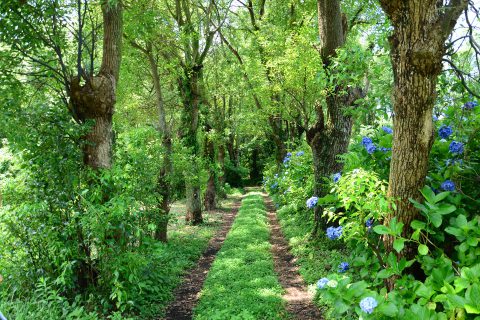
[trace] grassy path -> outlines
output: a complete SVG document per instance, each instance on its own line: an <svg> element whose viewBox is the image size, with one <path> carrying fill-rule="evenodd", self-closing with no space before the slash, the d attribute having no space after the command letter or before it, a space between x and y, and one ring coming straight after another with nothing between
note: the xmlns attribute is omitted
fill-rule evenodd
<svg viewBox="0 0 480 320"><path fill-rule="evenodd" d="M265 194L264 199L267 206L269 223L271 232L270 242L272 246L272 250L274 261L275 271L278 275L281 284L285 291L283 297L286 302L286 308L292 318L302 320L317 320L322 319L321 313L317 306L313 303L314 291L309 291L302 277L299 273L299 267L297 266L295 257L290 253L290 249L287 241L284 236L275 211L273 203L269 197Z"/></svg>
<svg viewBox="0 0 480 320"><path fill-rule="evenodd" d="M244 198L236 219L226 239L211 268L200 295L200 299L194 313L194 319L198 320L235 319L249 320L260 319L287 319L288 317L285 307L285 301L281 298L284 291L275 273L270 241L270 233L267 214L262 196L258 194L250 194Z"/></svg>

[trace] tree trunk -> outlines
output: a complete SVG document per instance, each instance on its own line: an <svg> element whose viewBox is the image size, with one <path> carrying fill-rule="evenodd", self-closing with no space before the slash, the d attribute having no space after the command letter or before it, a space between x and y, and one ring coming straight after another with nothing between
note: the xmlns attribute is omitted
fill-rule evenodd
<svg viewBox="0 0 480 320"><path fill-rule="evenodd" d="M387 218L386 225L394 217L405 224L403 235L408 238L411 234L410 223L419 216L418 210L409 202L410 198L420 201L421 197L419 190L424 186L428 165L428 159L433 140L433 127L432 116L436 95L436 90L437 79L442 69L442 58L445 52L444 43L452 31L459 16L466 7L468 2L464 0L452 0L449 5L443 6L442 1L428 0L389 1L385 0L380 2L383 9L391 20L394 28L393 33L390 37L391 58L394 74L393 104L394 108L394 131L389 183L388 196L395 200L395 208ZM387 250L391 251L393 246L393 237L385 237L384 242ZM415 255L415 248L408 246L401 254L408 257ZM391 278L388 284L389 289L393 289L395 282Z"/></svg>
<svg viewBox="0 0 480 320"><path fill-rule="evenodd" d="M109 4L103 1L102 7L104 35L103 36L103 51L102 62L99 74L95 76L84 75L85 84L82 85L80 77L75 77L71 80L69 96L71 109L77 119L82 122L93 121L93 126L89 132L84 136L85 143L83 150L85 164L95 169L106 168L110 168L112 163L112 117L116 100L116 88L119 77L121 58L123 19L123 7L121 3L113 4Z"/></svg>
<svg viewBox="0 0 480 320"><path fill-rule="evenodd" d="M194 68L185 68L183 77L180 81L180 91L182 96L184 111L183 109L182 125L183 129L182 138L184 145L188 148L192 158L191 176L186 177L187 210L186 215L186 221L195 225L199 224L203 222L201 202L200 183L199 179L200 169L196 159L200 156L199 151L200 148L197 140L197 136L199 117L199 107L201 99L201 93L199 83L202 77L201 70L202 66L195 66Z"/></svg>
<svg viewBox="0 0 480 320"><path fill-rule="evenodd" d="M222 141L218 147L218 152L217 159L220 166L220 173L218 179L219 187L219 191L220 189L219 195L222 199L226 199L227 196L224 189L225 183L225 145L222 138Z"/></svg>
<svg viewBox="0 0 480 320"><path fill-rule="evenodd" d="M359 88L342 88L342 84L335 82L333 90L328 90L328 94L325 100L326 112L322 109L322 103L318 102L316 106L316 122L307 132L307 141L312 150L315 182L314 187L315 196L324 197L328 191L324 186L324 178L342 170L343 164L338 161L337 157L347 151L352 129L352 117L346 114L347 109L353 107L356 100L364 96L363 90ZM334 74L335 70L330 68L332 57L336 55L336 50L344 45L346 37L347 28L344 17L340 9L340 4L338 0L318 0L318 15L319 33L322 44L320 51L324 68ZM314 208L315 227L312 234L317 234L320 227L324 227L326 222L321 216L323 209L320 205Z"/></svg>
<svg viewBox="0 0 480 320"><path fill-rule="evenodd" d="M166 122L166 113L164 105L163 94L160 81L160 77L158 71L158 66L152 51L152 46L150 42L146 49L142 50L147 55L149 62L155 91L158 114L158 130L162 137L162 146L164 147L165 151L162 168L160 170L157 183L157 192L160 194L161 198L158 205L159 215L154 221L157 221L157 225L154 237L158 240L166 243L168 239L167 235L170 207L170 191L171 187L170 182L170 176L172 173L172 143L170 131Z"/></svg>
<svg viewBox="0 0 480 320"><path fill-rule="evenodd" d="M102 0L103 27L104 31L103 38L103 50L102 63L98 75L94 76L83 74L71 79L69 85L69 106L76 120L85 123L93 121L93 126L84 137L83 154L84 164L94 169L109 169L112 164L112 119L116 97L116 88L118 83L121 60L123 17L123 7L121 2L112 5ZM77 227L77 238L82 256L78 258L77 269L77 283L83 291L91 285L95 285L97 281L98 270L91 255L91 246L84 235L79 221L76 221ZM121 241L121 233L112 236L117 243ZM109 198L107 193L104 198Z"/></svg>
<svg viewBox="0 0 480 320"><path fill-rule="evenodd" d="M214 210L216 207L216 194L215 177L216 179L215 170L215 153L214 144L211 138L207 135L205 143L205 155L208 162L209 172L209 179L208 179L204 202L205 210Z"/></svg>

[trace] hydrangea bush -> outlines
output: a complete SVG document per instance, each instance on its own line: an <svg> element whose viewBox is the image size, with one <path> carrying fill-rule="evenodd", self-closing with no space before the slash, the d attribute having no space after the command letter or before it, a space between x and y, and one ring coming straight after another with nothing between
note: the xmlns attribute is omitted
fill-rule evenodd
<svg viewBox="0 0 480 320"><path fill-rule="evenodd" d="M335 264L329 269L318 272L319 276L316 281L317 298L329 302L334 318L349 319L480 319L480 251L477 246L480 239L480 191L478 187L480 167L480 136L475 128L480 127L480 111L476 104L465 102L466 105L456 106L437 113L438 119L434 123L436 134L432 148L426 185L421 191L422 199L410 200L420 213L420 217L407 226L395 219L387 219L394 202L387 198L389 164L391 156L392 136L394 132L382 127L376 129L363 128L353 140L348 153L342 156L345 168L324 181L331 191L326 197L320 198L313 194L313 180L311 168L299 168L289 163L289 167L279 171L276 178L272 170L270 185L278 181L280 187L271 194L280 206L296 204L296 208L313 214L313 207L321 206L328 223L323 232L325 239L350 249L349 257ZM311 165L311 156L307 151L298 165ZM386 250L383 240L385 236L392 237L392 251ZM400 254L413 249L415 254L411 259L402 258ZM388 291L386 285L387 279L396 279L392 290ZM408 227L411 231L409 237L402 236ZM292 152L291 160L296 160L296 152ZM300 171L301 180L295 180ZM292 192L282 193L291 187Z"/></svg>

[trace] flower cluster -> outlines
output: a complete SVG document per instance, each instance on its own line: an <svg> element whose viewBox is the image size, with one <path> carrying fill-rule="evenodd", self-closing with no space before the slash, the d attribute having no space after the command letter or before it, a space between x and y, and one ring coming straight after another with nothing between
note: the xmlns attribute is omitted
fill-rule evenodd
<svg viewBox="0 0 480 320"><path fill-rule="evenodd" d="M394 133L393 132L393 129L387 126L383 126L382 129L385 133L390 134Z"/></svg>
<svg viewBox="0 0 480 320"><path fill-rule="evenodd" d="M466 102L463 106L463 109L468 110L472 110L476 105L477 107L477 102L473 101L468 101L470 102Z"/></svg>
<svg viewBox="0 0 480 320"><path fill-rule="evenodd" d="M298 151L296 154L297 157L303 156L304 155L304 151Z"/></svg>
<svg viewBox="0 0 480 320"><path fill-rule="evenodd" d="M377 301L372 297L367 297L363 299L359 303L361 310L368 314L371 314L378 305Z"/></svg>
<svg viewBox="0 0 480 320"><path fill-rule="evenodd" d="M350 267L348 262L341 262L339 266L338 267L338 272L343 273L347 271Z"/></svg>
<svg viewBox="0 0 480 320"><path fill-rule="evenodd" d="M321 289L325 288L325 287L329 281L329 279L327 278L321 278L319 281L318 279L317 286L320 290Z"/></svg>
<svg viewBox="0 0 480 320"><path fill-rule="evenodd" d="M454 182L450 180L446 180L441 184L441 188L446 191L455 191L455 189L456 187Z"/></svg>
<svg viewBox="0 0 480 320"><path fill-rule="evenodd" d="M333 179L334 183L336 183L340 180L341 176L341 173L339 172L337 173L335 173L333 177Z"/></svg>
<svg viewBox="0 0 480 320"><path fill-rule="evenodd" d="M452 128L449 126L443 125L439 128L438 133L438 135L443 139L448 139L448 138L453 132Z"/></svg>
<svg viewBox="0 0 480 320"><path fill-rule="evenodd" d="M330 227L326 229L326 234L329 239L334 240L339 238L342 234L343 230L342 226L338 226L340 227Z"/></svg>
<svg viewBox="0 0 480 320"><path fill-rule="evenodd" d="M455 141L452 141L449 147L450 152L456 154L462 154L464 150L464 146L463 143Z"/></svg>
<svg viewBox="0 0 480 320"><path fill-rule="evenodd" d="M369 154L371 154L376 151L376 147L373 143L371 139L368 137L363 137L362 139L362 143L365 148Z"/></svg>
<svg viewBox="0 0 480 320"><path fill-rule="evenodd" d="M313 196L307 200L306 203L307 208L311 209L316 206L318 201L318 197L314 196Z"/></svg>

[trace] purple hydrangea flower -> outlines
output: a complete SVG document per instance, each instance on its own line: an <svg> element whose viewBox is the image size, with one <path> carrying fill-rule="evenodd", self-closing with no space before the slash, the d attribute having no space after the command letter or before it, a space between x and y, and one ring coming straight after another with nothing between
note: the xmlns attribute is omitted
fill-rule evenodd
<svg viewBox="0 0 480 320"><path fill-rule="evenodd" d="M311 209L312 208L316 206L318 201L318 197L314 196L313 196L307 200L306 203L307 208Z"/></svg>
<svg viewBox="0 0 480 320"><path fill-rule="evenodd" d="M343 230L342 226L338 226L340 227L330 227L326 229L326 234L329 239L332 240L338 239L342 234Z"/></svg>
<svg viewBox="0 0 480 320"><path fill-rule="evenodd" d="M438 133L438 135L443 139L448 139L448 138L453 132L452 128L449 126L443 125L439 128Z"/></svg>
<svg viewBox="0 0 480 320"><path fill-rule="evenodd" d="M394 133L393 132L393 129L387 126L383 126L382 129L385 133L390 134Z"/></svg>
<svg viewBox="0 0 480 320"><path fill-rule="evenodd" d="M337 173L335 173L333 177L333 179L334 183L336 183L340 180L341 176L341 173L339 172Z"/></svg>
<svg viewBox="0 0 480 320"><path fill-rule="evenodd" d="M365 146L365 147L368 153L371 154L376 151L376 146L372 143Z"/></svg>
<svg viewBox="0 0 480 320"><path fill-rule="evenodd" d="M319 281L318 279L317 286L320 290L321 289L325 288L325 287L329 281L329 279L325 278L321 278Z"/></svg>
<svg viewBox="0 0 480 320"><path fill-rule="evenodd" d="M454 182L450 180L446 180L441 184L441 188L446 191L455 191L455 189L456 187Z"/></svg>
<svg viewBox="0 0 480 320"><path fill-rule="evenodd" d="M472 110L476 105L477 107L477 102L473 101L468 101L470 102L466 102L463 106L463 109L468 110Z"/></svg>
<svg viewBox="0 0 480 320"><path fill-rule="evenodd" d="M450 152L453 153L462 154L464 150L464 146L463 143L455 141L452 141L449 147Z"/></svg>
<svg viewBox="0 0 480 320"><path fill-rule="evenodd" d="M372 138L367 137L363 137L362 139L362 143L366 148L366 146L371 144L373 143L371 139Z"/></svg>
<svg viewBox="0 0 480 320"><path fill-rule="evenodd" d="M350 269L349 263L345 262L344 262L340 263L340 264L338 268L338 272L343 273Z"/></svg>
<svg viewBox="0 0 480 320"><path fill-rule="evenodd" d="M378 305L377 301L372 297L367 297L363 299L359 303L361 310L368 314L371 314Z"/></svg>
<svg viewBox="0 0 480 320"><path fill-rule="evenodd" d="M296 153L296 155L297 157L302 156L304 155L304 151L300 151Z"/></svg>

